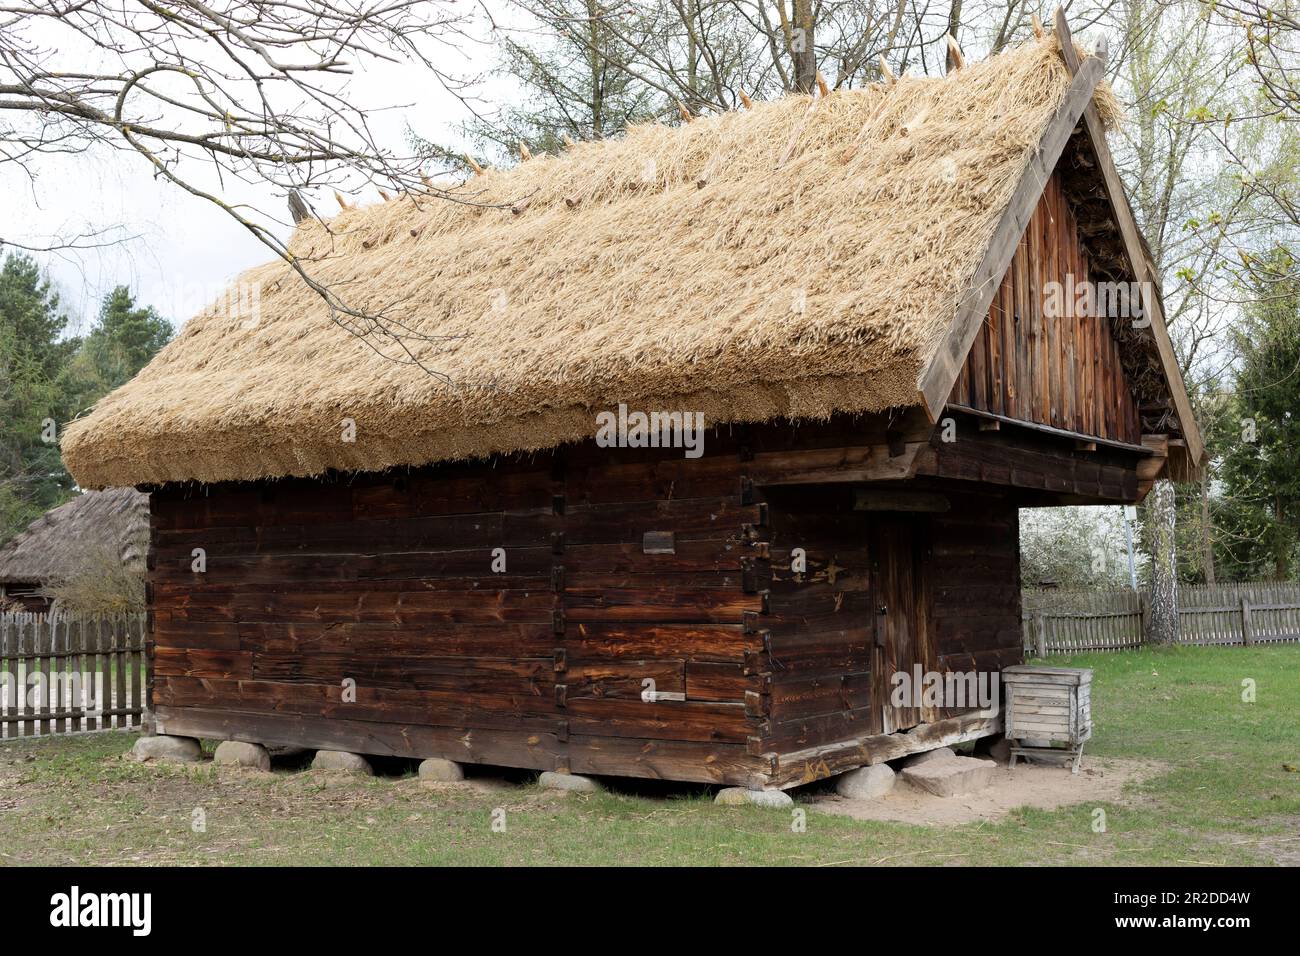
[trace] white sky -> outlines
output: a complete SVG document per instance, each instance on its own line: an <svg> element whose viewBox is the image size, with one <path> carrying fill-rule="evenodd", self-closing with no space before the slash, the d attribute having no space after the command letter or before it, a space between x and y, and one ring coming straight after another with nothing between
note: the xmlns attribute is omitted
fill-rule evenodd
<svg viewBox="0 0 1300 956"><path fill-rule="evenodd" d="M98 149L77 155L42 156L22 170L0 164L0 236L31 246L51 245L54 240L114 228L113 238L126 238L100 248L68 250L37 256L59 289L76 333L92 322L102 296L117 284L131 285L140 303L153 305L177 326L215 299L238 272L271 258L273 253L223 211L155 176L146 159L133 152ZM379 145L401 155L410 153L405 140L407 124L423 135L455 144L457 125L469 117L465 104L442 88L424 68L408 64L362 63L348 82L349 101L364 108ZM200 160L182 174L230 202L245 202L288 222L286 201L269 187L251 187L238 181L219 183ZM469 50L462 74L485 71L493 64L492 48L482 45ZM331 192L306 198L324 214L338 210ZM499 97L511 93L498 81L480 89L481 95ZM358 197L364 204L380 200L373 190ZM63 34L51 33L52 44Z"/></svg>

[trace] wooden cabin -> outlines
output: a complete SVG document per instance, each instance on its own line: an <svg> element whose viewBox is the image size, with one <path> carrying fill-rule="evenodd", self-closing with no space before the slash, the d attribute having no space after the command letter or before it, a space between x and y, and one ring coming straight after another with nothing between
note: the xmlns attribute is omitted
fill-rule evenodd
<svg viewBox="0 0 1300 956"><path fill-rule="evenodd" d="M144 575L149 531L149 497L131 488L117 488L83 493L44 514L0 549L0 610L18 610L33 613L46 613L54 604L49 587L67 583L80 575L95 574L114 561L136 575Z"/></svg>
<svg viewBox="0 0 1300 956"><path fill-rule="evenodd" d="M151 704L159 733L581 773L781 788L1000 730L996 711L891 704L890 676L901 671L994 672L1022 660L1017 510L1042 505L1135 503L1159 477L1193 475L1203 452L1155 294L1137 315L1052 315L1050 284L1156 282L1104 140L1115 102L1102 82L1103 60L1075 46L1062 32L939 78L906 78L861 90L787 99L670 128L654 126L470 178L453 196L412 195L299 226L294 261L330 291L326 301L283 262L253 270L230 298L192 320L146 370L65 431L64 457L83 485L132 484L151 490ZM704 414L702 448L651 446L634 427L621 448L600 440L599 428L617 409Z"/></svg>

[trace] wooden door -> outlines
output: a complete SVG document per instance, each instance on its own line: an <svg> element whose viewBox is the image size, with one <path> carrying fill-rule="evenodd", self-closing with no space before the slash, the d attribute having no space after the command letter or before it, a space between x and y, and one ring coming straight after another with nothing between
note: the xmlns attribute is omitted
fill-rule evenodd
<svg viewBox="0 0 1300 956"><path fill-rule="evenodd" d="M894 674L905 672L914 687L915 665L920 665L923 673L930 665L927 605L923 558L927 537L928 515L883 512L876 515L872 533L873 577L876 610L873 696L881 715L881 732L890 733L908 729L933 717L930 713L914 706L894 706Z"/></svg>

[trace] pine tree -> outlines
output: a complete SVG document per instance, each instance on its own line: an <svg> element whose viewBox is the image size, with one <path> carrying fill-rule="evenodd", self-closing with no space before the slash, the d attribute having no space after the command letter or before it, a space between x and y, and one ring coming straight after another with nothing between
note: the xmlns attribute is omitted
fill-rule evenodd
<svg viewBox="0 0 1300 956"><path fill-rule="evenodd" d="M172 326L151 307L138 307L128 287L118 287L104 297L96 324L84 339L65 336L69 319L60 309L59 297L31 258L11 254L0 269L0 544L9 539L45 511L63 502L74 491L74 483L62 463L58 443L63 425L107 393L132 378L173 335Z"/></svg>
<svg viewBox="0 0 1300 956"><path fill-rule="evenodd" d="M1295 450L1300 447L1300 276L1295 259L1279 248L1255 265L1250 281L1253 287L1242 327L1233 332L1239 361L1235 385L1237 432L1228 446L1223 468L1224 496L1220 560L1236 578L1267 577L1285 581L1294 578L1297 546L1300 541L1300 474Z"/></svg>
<svg viewBox="0 0 1300 956"><path fill-rule="evenodd" d="M90 374L94 380L95 398L124 384L140 371L174 334L172 324L160 316L153 307L138 307L128 286L118 286L104 296L95 326L86 337L78 356L78 364L84 367L78 371Z"/></svg>
<svg viewBox="0 0 1300 956"><path fill-rule="evenodd" d="M60 385L60 373L79 342L63 337L67 322L57 295L32 258L11 253L0 267L0 542L7 540L42 512L62 502L70 492L73 484L62 466L57 445L58 427L68 416L68 399Z"/></svg>

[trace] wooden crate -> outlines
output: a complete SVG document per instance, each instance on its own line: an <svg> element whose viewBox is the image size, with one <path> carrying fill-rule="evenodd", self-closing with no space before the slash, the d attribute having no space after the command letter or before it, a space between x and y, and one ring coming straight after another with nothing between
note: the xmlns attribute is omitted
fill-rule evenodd
<svg viewBox="0 0 1300 956"><path fill-rule="evenodd" d="M1014 665L1003 670L1005 736L1012 742L1011 766L1018 756L1033 756L1048 753L1073 756L1073 771L1077 772L1084 743L1092 736L1090 696L1092 669Z"/></svg>

